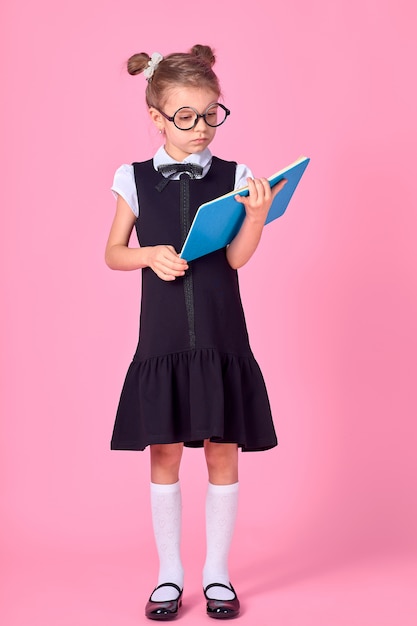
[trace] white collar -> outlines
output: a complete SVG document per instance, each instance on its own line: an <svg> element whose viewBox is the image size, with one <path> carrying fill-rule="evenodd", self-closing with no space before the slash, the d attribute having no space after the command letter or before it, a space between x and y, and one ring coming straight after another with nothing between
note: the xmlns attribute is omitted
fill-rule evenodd
<svg viewBox="0 0 417 626"><path fill-rule="evenodd" d="M209 149L205 147L205 149L197 153L191 154L182 161L184 163L191 163L200 165L204 168L210 165L212 159L212 155ZM179 162L168 155L166 151L164 146L161 146L156 153L153 158L153 164L156 171L159 165L166 164L175 163Z"/></svg>

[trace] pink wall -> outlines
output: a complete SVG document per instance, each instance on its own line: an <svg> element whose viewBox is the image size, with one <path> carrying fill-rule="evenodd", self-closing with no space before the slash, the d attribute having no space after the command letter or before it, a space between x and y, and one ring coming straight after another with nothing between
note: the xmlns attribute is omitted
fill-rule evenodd
<svg viewBox="0 0 417 626"><path fill-rule="evenodd" d="M416 549L416 329L417 301L415 144L417 139L415 69L415 9L411 0L296 1L279 4L261 0L249 11L239 2L213 2L178 21L178 2L99 1L62 3L42 0L8 4L2 9L1 68L4 98L0 120L2 161L1 259L2 287L2 372L0 461L3 495L0 501L5 551L122 550L148 536L148 454L110 453L109 442L118 395L136 341L140 282L140 274L111 272L103 262L103 250L115 206L109 188L117 165L150 157L159 142L145 115L143 77L129 78L122 65L131 52L185 50L195 43L209 43L216 48L225 101L233 113L212 144L217 155L249 164L258 175L268 175L305 153L312 160L286 216L267 227L257 255L240 275L253 349L267 379L281 447L266 454L241 456L242 505L236 546L248 530L262 530L266 548L274 540L278 551L310 564L373 553L401 553ZM202 503L201 487L206 481L202 454L189 450L183 466L184 496ZM192 508L187 507L186 530L192 522ZM266 520L257 513L268 502Z"/></svg>

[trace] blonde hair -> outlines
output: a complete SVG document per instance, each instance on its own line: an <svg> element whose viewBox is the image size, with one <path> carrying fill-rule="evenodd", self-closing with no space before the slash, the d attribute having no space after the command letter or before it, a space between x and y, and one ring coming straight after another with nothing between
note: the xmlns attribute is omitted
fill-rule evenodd
<svg viewBox="0 0 417 626"><path fill-rule="evenodd" d="M146 103L150 107L162 108L167 97L170 89L180 86L197 88L201 87L209 89L220 96L221 92L219 81L212 68L215 62L215 56L213 50L208 46L196 45L187 53L173 53L163 58L157 66L146 87ZM129 74L134 75L141 73L147 68L151 57L146 53L142 52L131 56L128 60L127 67Z"/></svg>

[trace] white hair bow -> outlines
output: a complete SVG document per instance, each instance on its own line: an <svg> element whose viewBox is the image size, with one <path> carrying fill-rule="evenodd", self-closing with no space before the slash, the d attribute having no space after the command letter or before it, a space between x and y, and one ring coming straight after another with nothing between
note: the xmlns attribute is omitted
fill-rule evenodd
<svg viewBox="0 0 417 626"><path fill-rule="evenodd" d="M159 63L163 60L163 56L159 53L158 52L154 52L151 56L150 60L148 62L148 67L143 71L145 78L149 81L152 77Z"/></svg>

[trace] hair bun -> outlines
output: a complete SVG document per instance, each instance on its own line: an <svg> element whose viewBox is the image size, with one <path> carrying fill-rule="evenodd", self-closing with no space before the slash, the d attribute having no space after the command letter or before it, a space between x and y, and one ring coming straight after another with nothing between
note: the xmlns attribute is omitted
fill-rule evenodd
<svg viewBox="0 0 417 626"><path fill-rule="evenodd" d="M190 52L193 55L197 57L206 63L209 67L213 66L216 60L214 53L211 47L204 45L197 44L193 46Z"/></svg>
<svg viewBox="0 0 417 626"><path fill-rule="evenodd" d="M128 59L127 64L127 69L128 73L132 75L136 75L144 71L145 68L147 67L151 57L147 53L141 52L143 53L138 53L133 55Z"/></svg>

